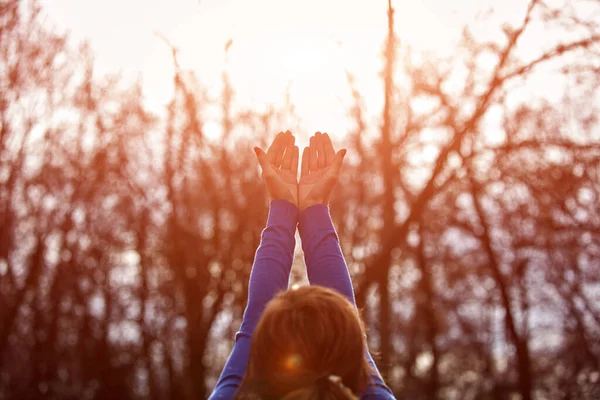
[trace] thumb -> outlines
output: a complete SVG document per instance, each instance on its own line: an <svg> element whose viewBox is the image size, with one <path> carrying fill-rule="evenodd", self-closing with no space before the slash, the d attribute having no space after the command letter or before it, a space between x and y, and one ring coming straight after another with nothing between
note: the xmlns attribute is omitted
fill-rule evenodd
<svg viewBox="0 0 600 400"><path fill-rule="evenodd" d="M259 163L260 164L262 169L264 170L269 166L269 162L266 154L263 150L258 147L254 147L254 150Z"/></svg>
<svg viewBox="0 0 600 400"><path fill-rule="evenodd" d="M334 158L332 168L335 175L338 175L341 169L345 155L346 155L347 151L346 149L342 149L336 153Z"/></svg>

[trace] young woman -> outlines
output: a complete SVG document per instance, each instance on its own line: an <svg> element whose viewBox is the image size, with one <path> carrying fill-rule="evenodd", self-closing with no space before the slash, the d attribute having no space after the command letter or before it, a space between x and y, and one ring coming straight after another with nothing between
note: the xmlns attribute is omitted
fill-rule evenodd
<svg viewBox="0 0 600 400"><path fill-rule="evenodd" d="M310 146L303 150L301 176L297 182L299 151L292 134L288 132L278 134L267 153L255 148L262 171L262 175L271 199L269 214L250 276L248 302L235 345L210 399L308 400L313 399L395 399L384 383L368 351L363 330L355 304L351 281L328 210L329 197L337 181L346 150L335 152L329 136L318 132L310 140ZM287 290L295 244L295 231L298 226L311 286Z"/></svg>

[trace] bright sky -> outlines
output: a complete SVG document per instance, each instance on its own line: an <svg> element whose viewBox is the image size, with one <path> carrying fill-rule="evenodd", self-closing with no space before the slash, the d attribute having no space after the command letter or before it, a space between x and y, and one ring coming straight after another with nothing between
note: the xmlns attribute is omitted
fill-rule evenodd
<svg viewBox="0 0 600 400"><path fill-rule="evenodd" d="M359 88L365 96L369 115L379 116L382 102L382 83L378 75L382 67L381 53L386 31L386 16L387 0L71 0L43 0L46 11L59 29L67 29L75 40L89 39L101 70L142 73L147 103L156 109L169 100L172 88L172 62L169 48L154 34L159 31L180 49L180 60L183 67L196 71L203 84L218 94L221 72L225 66L224 45L231 37L233 44L230 50L228 66L239 103L259 108L269 103L281 102L288 87L306 133L322 130L342 135L347 128L346 105L350 98L344 72L346 68L358 77ZM450 51L464 23L473 21L476 15L493 6L496 12L510 20L521 19L527 2L522 0L423 0L417 1L395 0L397 36L416 47L442 53Z"/></svg>

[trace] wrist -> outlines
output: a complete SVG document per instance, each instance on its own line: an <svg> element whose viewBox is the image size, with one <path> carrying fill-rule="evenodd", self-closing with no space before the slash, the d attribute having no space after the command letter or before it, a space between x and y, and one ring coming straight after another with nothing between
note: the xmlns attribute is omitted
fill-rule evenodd
<svg viewBox="0 0 600 400"><path fill-rule="evenodd" d="M292 204L298 208L299 206L297 200L291 197L285 196L281 196L279 197L270 197L270 200L273 201L285 201Z"/></svg>
<svg viewBox="0 0 600 400"><path fill-rule="evenodd" d="M319 201L313 200L315 201L304 201L299 204L299 210L302 211L313 206L317 205L321 205L328 206L328 203L325 201Z"/></svg>
<svg viewBox="0 0 600 400"><path fill-rule="evenodd" d="M297 207L299 206L298 198L293 194L291 190L281 190L276 193L269 193L269 196L271 201L278 200L283 200L293 204Z"/></svg>
<svg viewBox="0 0 600 400"><path fill-rule="evenodd" d="M269 204L270 207L285 207L291 209L295 208L295 209L299 210L298 205L294 202L287 199L281 198L272 198L274 199L270 199Z"/></svg>

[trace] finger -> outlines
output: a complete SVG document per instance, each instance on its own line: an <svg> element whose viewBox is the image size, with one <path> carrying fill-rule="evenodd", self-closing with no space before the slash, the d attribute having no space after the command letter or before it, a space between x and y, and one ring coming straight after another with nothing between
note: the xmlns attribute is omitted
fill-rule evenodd
<svg viewBox="0 0 600 400"><path fill-rule="evenodd" d="M284 170L289 171L291 168L293 156L293 152L295 139L291 134L287 140L287 145L285 149L285 154L283 157L282 165L281 166L282 170Z"/></svg>
<svg viewBox="0 0 600 400"><path fill-rule="evenodd" d="M287 149L290 144L294 139L290 131L286 131L279 139L280 143L278 144L277 153L275 157L275 165L278 167L282 167L283 161L284 156Z"/></svg>
<svg viewBox="0 0 600 400"><path fill-rule="evenodd" d="M333 145L331 139L327 133L323 134L324 149L326 160L326 165L330 165L334 162L335 153Z"/></svg>
<svg viewBox="0 0 600 400"><path fill-rule="evenodd" d="M276 161L279 148L282 142L281 141L284 135L284 132L279 132L274 139L271 145L267 151L267 155L270 162L272 164L276 165Z"/></svg>
<svg viewBox="0 0 600 400"><path fill-rule="evenodd" d="M310 169L310 172L316 171L318 168L318 157L317 148L316 137L314 136L310 138L310 161L309 165Z"/></svg>
<svg viewBox="0 0 600 400"><path fill-rule="evenodd" d="M335 155L334 160L332 164L332 171L335 175L336 177L339 175L343 162L345 156L347 151L346 149L342 149L337 153Z"/></svg>
<svg viewBox="0 0 600 400"><path fill-rule="evenodd" d="M301 169L301 177L303 177L309 175L310 154L310 148L306 146L303 150L302 156Z"/></svg>
<svg viewBox="0 0 600 400"><path fill-rule="evenodd" d="M318 153L318 168L321 169L326 167L327 166L325 154L324 137L322 136L324 135L319 132L317 132L316 137L316 142Z"/></svg>
<svg viewBox="0 0 600 400"><path fill-rule="evenodd" d="M290 171L292 172L295 177L297 177L298 169L299 154L299 150L298 146L294 146L292 152L292 159Z"/></svg>
<svg viewBox="0 0 600 400"><path fill-rule="evenodd" d="M263 150L258 147L254 147L254 150L259 163L263 171L270 169L271 165L267 155Z"/></svg>
<svg viewBox="0 0 600 400"><path fill-rule="evenodd" d="M281 132L275 139L273 144L274 148L274 153L272 158L271 163L274 167L279 168L281 165L285 151L287 137L285 133Z"/></svg>

